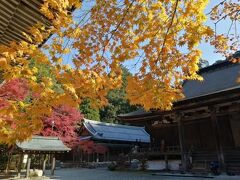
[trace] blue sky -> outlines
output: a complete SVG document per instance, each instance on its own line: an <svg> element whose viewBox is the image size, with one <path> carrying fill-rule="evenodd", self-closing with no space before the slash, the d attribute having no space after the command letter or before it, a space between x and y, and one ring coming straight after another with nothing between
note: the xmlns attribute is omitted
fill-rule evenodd
<svg viewBox="0 0 240 180"><path fill-rule="evenodd" d="M216 61L226 59L220 54L216 53L214 48L210 45L206 43L201 43L199 46L199 47L202 51L202 58L210 62L209 63L209 64L213 64ZM218 34L225 33L227 32L230 26L230 20L224 20L217 24L217 32ZM220 0L209 0L209 2L210 2L205 11L206 13L210 12L210 11L212 8L213 7L220 2L222 1ZM73 57L74 51L70 54L66 55L63 57L64 61L64 63L73 65L72 64L71 60ZM139 68L134 68L131 69L131 67L133 67L134 61L130 61L130 62L123 63L130 69L130 71L135 71ZM213 28L214 28L214 22L210 20L209 20L205 23L209 26ZM82 9L86 12L90 7L87 6L83 4L83 5ZM74 12L75 16L80 16L82 15L77 12ZM240 28L240 26L238 22L237 27L239 30Z"/></svg>
<svg viewBox="0 0 240 180"><path fill-rule="evenodd" d="M222 56L222 55L215 52L214 53L214 48L210 45L205 43L201 43L200 46L199 46L202 51L202 58L208 60L209 62L209 64L211 64L218 60L223 60L226 58ZM228 33L227 32L229 28L231 23L230 20L223 20L217 24L217 29L216 27L217 33L217 34L226 33ZM208 13L214 6L220 2L222 1L220 0L209 0L210 3L209 4L207 7L205 12ZM205 23L209 26L213 28L214 28L214 22L210 20L209 20ZM240 25L238 22L237 27L237 29L240 29ZM234 30L230 31L233 32L233 31Z"/></svg>
<svg viewBox="0 0 240 180"><path fill-rule="evenodd" d="M207 43L201 43L200 46L199 46L202 51L202 58L208 60L210 65L211 64L213 63L217 60L221 60L225 59L222 55L215 52L213 51L215 50L213 46L212 46ZM210 11L214 5L215 5L220 2L218 1L220 0L210 0L210 2L205 11L206 13L210 12ZM224 23L219 23L221 24L217 25L217 29L222 29L222 28L225 24L226 26L230 23L225 21ZM209 20L205 23L208 25L213 28L214 28L214 22L210 20Z"/></svg>

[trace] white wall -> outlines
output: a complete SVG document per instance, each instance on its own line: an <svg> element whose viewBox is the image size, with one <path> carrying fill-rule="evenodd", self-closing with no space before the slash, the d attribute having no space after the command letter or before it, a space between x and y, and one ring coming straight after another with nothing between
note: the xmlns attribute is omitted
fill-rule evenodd
<svg viewBox="0 0 240 180"><path fill-rule="evenodd" d="M164 170L166 168L165 161L163 160L154 160L152 161L148 161L148 170ZM181 162L181 160L169 160L168 163L168 168L171 170L179 170L179 165Z"/></svg>

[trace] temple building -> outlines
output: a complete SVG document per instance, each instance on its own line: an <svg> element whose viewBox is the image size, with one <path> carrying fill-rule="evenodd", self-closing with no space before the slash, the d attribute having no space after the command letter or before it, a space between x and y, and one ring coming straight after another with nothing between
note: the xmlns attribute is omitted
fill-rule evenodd
<svg viewBox="0 0 240 180"><path fill-rule="evenodd" d="M123 125L120 124L108 123L84 119L80 128L79 127L78 133L80 136L80 148L82 149L81 153L81 157L86 159L84 161L109 161L116 160L120 153L127 155L133 147L137 145L143 147L149 147L150 139L150 135L145 131L144 127L139 127ZM83 162L83 159L79 160Z"/></svg>
<svg viewBox="0 0 240 180"><path fill-rule="evenodd" d="M120 122L130 125L140 126L144 126L151 137L151 145L152 151L146 151L150 157L155 155L155 158L166 158L166 153L169 158L177 158L181 159L181 167L185 170L192 170L196 169L209 170L209 164L214 161L219 163L222 171L231 172L240 172L240 86L238 79L240 76L240 64L227 61L223 61L201 69L199 73L205 80L199 81L190 80L183 83L183 90L185 98L174 103L172 111L152 111L146 112L142 110L126 114L122 114L118 116Z"/></svg>

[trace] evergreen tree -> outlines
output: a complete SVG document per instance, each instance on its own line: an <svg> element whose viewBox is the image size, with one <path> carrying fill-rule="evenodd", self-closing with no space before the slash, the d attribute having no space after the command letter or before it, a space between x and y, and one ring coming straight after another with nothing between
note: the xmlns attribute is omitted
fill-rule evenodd
<svg viewBox="0 0 240 180"><path fill-rule="evenodd" d="M123 83L121 88L113 90L109 92L107 97L109 104L106 106L100 109L96 109L90 106L90 104L91 104L89 99L85 99L81 105L80 106L80 110L83 115L84 113L84 117L88 119L95 120L99 120L105 122L113 122L117 123L116 118L118 114L131 112L136 110L139 108L136 106L132 106L126 98L126 94L127 78L128 76L132 76L128 69L122 66L123 76L122 75L123 81Z"/></svg>
<svg viewBox="0 0 240 180"><path fill-rule="evenodd" d="M89 99L85 99L81 104L80 106L80 110L81 112L84 116L84 118L92 120L96 120L99 121L100 119L99 109L92 108L90 105L90 101Z"/></svg>
<svg viewBox="0 0 240 180"><path fill-rule="evenodd" d="M131 76L131 74L128 69L122 66L123 76L122 75L123 81L123 83L121 88L120 89L116 89L109 92L107 98L109 102L109 104L100 110L100 113L101 121L108 122L117 122L116 119L116 118L118 114L127 113L137 110L139 108L136 106L132 106L126 98L126 94L127 78L129 76Z"/></svg>

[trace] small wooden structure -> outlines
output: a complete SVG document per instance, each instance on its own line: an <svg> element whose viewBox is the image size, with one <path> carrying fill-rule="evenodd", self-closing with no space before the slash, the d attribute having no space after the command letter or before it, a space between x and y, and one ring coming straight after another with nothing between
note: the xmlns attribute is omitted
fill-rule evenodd
<svg viewBox="0 0 240 180"><path fill-rule="evenodd" d="M32 162L31 156L36 154L44 157L42 162L39 163L42 164L43 175L44 174L46 166L47 158L46 160L46 155L50 155L52 164L51 167L51 175L54 175L55 165L55 154L60 153L69 152L71 149L64 145L62 141L57 137L48 137L38 136L34 136L28 141L26 141L21 143L17 143L15 151L17 151L20 155L20 157L18 167L18 176L20 176L24 153L28 155L27 166L26 177L29 177L29 174L31 166L31 160Z"/></svg>
<svg viewBox="0 0 240 180"><path fill-rule="evenodd" d="M233 172L240 172L240 100L240 84L236 81L239 77L240 68L240 64L227 61L223 61L200 70L199 74L204 77L204 81L186 81L183 85L185 98L180 101L174 103L174 108L170 111L154 111L146 112L142 110L131 113L119 115L118 117L121 122L133 125L138 125L145 126L147 131L151 136L151 140L152 148L160 148L164 144L166 153L168 148L172 146L179 147L179 157L182 161L182 168L186 170L209 170L209 163L213 161L218 161L222 171Z"/></svg>

